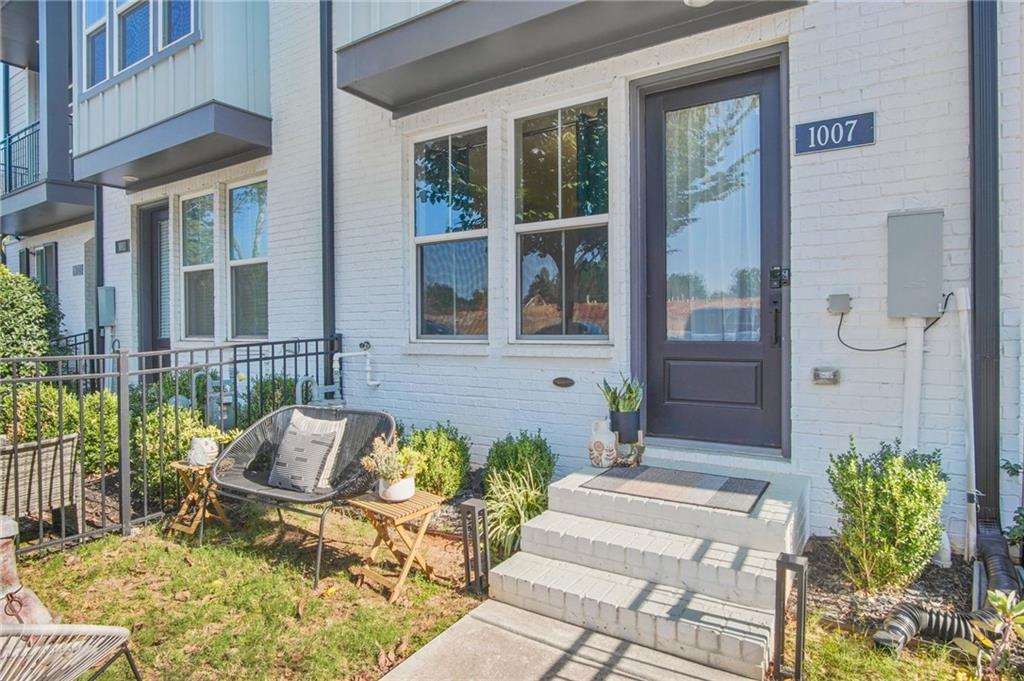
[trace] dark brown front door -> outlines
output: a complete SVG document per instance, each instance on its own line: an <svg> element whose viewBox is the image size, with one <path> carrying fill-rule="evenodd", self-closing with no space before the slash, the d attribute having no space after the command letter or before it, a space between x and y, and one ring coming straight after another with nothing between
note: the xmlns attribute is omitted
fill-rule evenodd
<svg viewBox="0 0 1024 681"><path fill-rule="evenodd" d="M782 306L781 275L782 257L782 226L781 137L778 69L768 69L647 96L645 104L646 192L648 433L656 436L769 447L782 446Z"/></svg>
<svg viewBox="0 0 1024 681"><path fill-rule="evenodd" d="M140 215L140 318L144 350L170 349L170 343L170 231L167 207L161 207L144 211Z"/></svg>

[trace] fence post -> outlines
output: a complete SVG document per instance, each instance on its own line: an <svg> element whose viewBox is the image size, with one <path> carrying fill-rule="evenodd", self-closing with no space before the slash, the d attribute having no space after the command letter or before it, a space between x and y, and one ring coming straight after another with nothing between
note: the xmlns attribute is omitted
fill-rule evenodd
<svg viewBox="0 0 1024 681"><path fill-rule="evenodd" d="M130 360L128 351L120 350L117 358L118 368L118 403L120 494L120 518L123 536L128 536L131 532L131 521L132 517L130 483L130 402L129 379Z"/></svg>

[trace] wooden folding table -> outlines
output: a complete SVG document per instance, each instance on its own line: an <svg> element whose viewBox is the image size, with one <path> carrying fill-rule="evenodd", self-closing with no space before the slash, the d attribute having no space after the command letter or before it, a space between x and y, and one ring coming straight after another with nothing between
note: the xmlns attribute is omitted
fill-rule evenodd
<svg viewBox="0 0 1024 681"><path fill-rule="evenodd" d="M170 462L170 468L177 473L187 492L178 511L169 524L170 529L193 535L200 524L203 505L203 496L206 496L206 517L218 520L226 528L230 526L226 513L216 495L217 486L209 480L212 465L194 465L184 461Z"/></svg>
<svg viewBox="0 0 1024 681"><path fill-rule="evenodd" d="M394 503L381 500L375 493L366 493L349 501L350 505L362 511L371 525L376 529L377 536L363 565L353 569L352 573L358 577L375 583L390 591L388 602L393 604L399 597L414 562L428 578L433 578L433 570L427 563L419 549L432 516L439 508L444 498L424 491L417 491L413 497L407 501ZM388 578L376 571L373 567L382 546L387 548L398 560L401 569L397 579ZM416 520L420 520L420 526L414 537L407 532L405 526Z"/></svg>

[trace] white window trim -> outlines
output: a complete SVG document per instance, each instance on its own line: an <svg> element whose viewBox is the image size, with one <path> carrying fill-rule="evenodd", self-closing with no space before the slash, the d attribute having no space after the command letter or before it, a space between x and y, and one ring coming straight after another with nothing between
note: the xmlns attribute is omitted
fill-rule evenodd
<svg viewBox="0 0 1024 681"><path fill-rule="evenodd" d="M81 3L82 19L82 49L84 89L89 89L106 81L111 75L110 55L111 35L109 20L110 4L109 0L104 0L104 11L102 17L91 24L86 26L86 2ZM89 82L89 74L91 63L89 52L90 37L101 29L105 29L106 33L105 42L105 71L102 78L93 83Z"/></svg>
<svg viewBox="0 0 1024 681"><path fill-rule="evenodd" d="M113 55L115 68L112 75L116 75L133 67L153 55L154 49L153 22L154 0L132 0L117 7L117 0L114 0L113 25ZM125 14L144 3L149 3L150 15L147 30L149 40L147 54L140 59L130 64L125 65L121 63L121 36L120 31L121 17ZM110 33L107 35L109 41Z"/></svg>
<svg viewBox="0 0 1024 681"><path fill-rule="evenodd" d="M478 118L421 131L406 137L406 153L403 162L406 180L404 193L407 213L407 233L410 245L406 246L408 268L409 334L409 346L434 344L438 345L465 346L487 345L490 337L491 295L491 228L494 212L491 190L492 182L490 167L493 150L490 127L487 120ZM415 149L417 144L444 138L449 139L449 160L451 136L484 130L488 157L487 186L488 205L485 227L477 229L433 235L416 236L415 225L416 206ZM473 240L482 238L487 245L488 331L481 335L420 336L420 246L435 243Z"/></svg>
<svg viewBox="0 0 1024 681"><path fill-rule="evenodd" d="M509 189L505 202L505 210L512 229L508 230L506 245L508 273L508 345L513 346L614 346L613 321L616 308L613 293L615 284L611 226L613 173L611 133L614 125L620 123L612 107L612 92L607 89L589 89L561 97L547 99L524 107L506 111L505 131L508 139L505 172ZM608 112L608 175L609 213L524 223L516 223L518 195L517 121L572 106L596 101L605 99ZM519 334L521 321L519 239L521 234L564 230L600 226L606 227L609 242L608 255L608 334L595 337L572 335L543 336ZM561 194L559 190L559 210L561 207ZM557 166L561 174L561 162Z"/></svg>
<svg viewBox="0 0 1024 681"><path fill-rule="evenodd" d="M158 51L174 45L186 39L195 33L196 29L196 10L197 4L196 0L189 0L190 30L185 34L169 42L165 42L167 32L165 22L167 15L166 8L167 4L167 0L156 0L157 14L157 28L158 34L156 42L158 46Z"/></svg>
<svg viewBox="0 0 1024 681"><path fill-rule="evenodd" d="M226 282L225 283L227 304L226 335L229 342L242 342L256 340L264 340L270 338L270 332L269 239L269 229L273 229L269 222L269 208L270 196L269 183L265 174L261 174L224 185L224 209L223 242L225 257ZM260 183L267 182L268 240L268 254L262 257L233 260L231 256L231 193L233 189ZM234 331L234 303L232 283L233 268L240 266L267 263L268 290L267 309L268 330L266 335L236 335Z"/></svg>
<svg viewBox="0 0 1024 681"><path fill-rule="evenodd" d="M218 224L218 199L216 189L206 189L201 191L181 195L177 197L177 211L179 216L177 233L178 239L177 245L179 289L181 303L180 308L180 319L181 327L179 336L182 341L214 341L217 336L217 304L218 300L217 269L217 240L216 235ZM213 202L213 242L214 250L211 262L207 264L189 265L184 265L184 230L185 226L183 204L187 201L206 196L212 196ZM185 274L189 272L211 270L214 277L213 306L214 331L213 335L205 336L192 336L188 335L187 319L188 315L188 299L186 293Z"/></svg>

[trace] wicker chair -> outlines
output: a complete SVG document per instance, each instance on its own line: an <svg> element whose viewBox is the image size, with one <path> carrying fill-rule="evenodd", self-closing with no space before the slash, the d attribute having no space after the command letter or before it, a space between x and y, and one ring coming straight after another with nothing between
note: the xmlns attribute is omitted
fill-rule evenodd
<svg viewBox="0 0 1024 681"><path fill-rule="evenodd" d="M120 655L124 654L136 681L143 681L127 646L129 631L123 627L83 625L45 624L41 625L0 625L0 681L72 681L101 663L100 667L89 679L94 679L107 669Z"/></svg>
<svg viewBox="0 0 1024 681"><path fill-rule="evenodd" d="M296 507L354 497L368 490L374 479L361 467L361 458L370 450L375 439L383 435L389 442L395 436L394 418L383 412L306 405L281 408L260 419L222 452L213 466L210 479L218 487L217 494L236 499L252 501L277 508L279 514L284 509L319 518L319 526L314 588L319 582L326 515L332 506L328 504L321 512L314 512ZM295 411L320 422L329 421L342 433L334 463L327 476L328 486L307 492L302 492L270 485L270 476L284 434ZM201 512L200 545L204 537L205 508Z"/></svg>
<svg viewBox="0 0 1024 681"><path fill-rule="evenodd" d="M62 436L38 440L32 439L16 443L0 442L0 514L15 518L39 514L46 511L52 512L55 524L62 519L60 509L66 509L63 519L77 532L82 531L81 482L78 474L79 466L76 460L77 432Z"/></svg>

